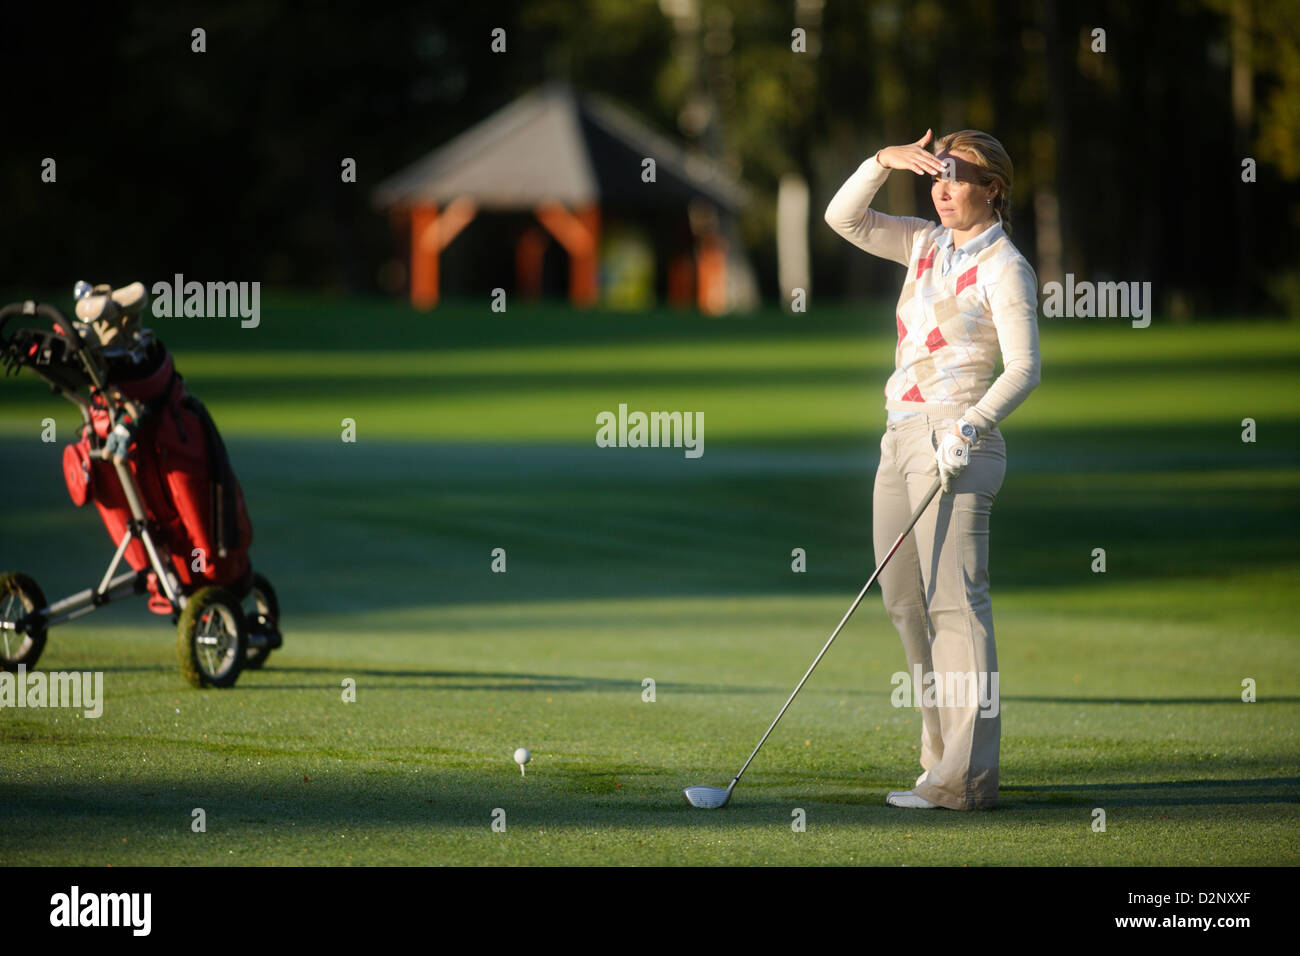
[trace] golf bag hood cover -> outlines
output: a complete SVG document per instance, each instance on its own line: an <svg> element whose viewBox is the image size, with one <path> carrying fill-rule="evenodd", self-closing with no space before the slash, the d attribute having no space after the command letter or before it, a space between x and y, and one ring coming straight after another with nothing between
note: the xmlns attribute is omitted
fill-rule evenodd
<svg viewBox="0 0 1300 956"><path fill-rule="evenodd" d="M113 291L107 284L93 287L91 295L78 300L74 309L79 320L91 325L101 346L106 347L115 344L119 338L132 338L140 332L140 313L146 301L146 290L142 283L136 282Z"/></svg>
<svg viewBox="0 0 1300 956"><path fill-rule="evenodd" d="M88 443L84 441L66 446L63 453L63 468L65 480L69 494L75 506L82 507L93 495L92 469L90 461Z"/></svg>

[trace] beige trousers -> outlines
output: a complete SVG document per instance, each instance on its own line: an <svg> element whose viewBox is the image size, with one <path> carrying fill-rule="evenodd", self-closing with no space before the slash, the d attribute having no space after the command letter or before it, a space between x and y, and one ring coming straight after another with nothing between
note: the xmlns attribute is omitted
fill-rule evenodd
<svg viewBox="0 0 1300 956"><path fill-rule="evenodd" d="M903 642L910 676L920 674L929 687L913 686L913 703L920 697L922 722L920 762L925 774L914 790L921 797L948 809L985 809L997 806L1000 723L996 653L988 573L990 512L1005 473L1005 442L996 428L980 440L963 472L953 480L950 492L936 496L879 578L884 604ZM883 558L938 473L934 454L940 438L951 429L954 419L924 414L885 427L873 499L873 536L877 562Z"/></svg>

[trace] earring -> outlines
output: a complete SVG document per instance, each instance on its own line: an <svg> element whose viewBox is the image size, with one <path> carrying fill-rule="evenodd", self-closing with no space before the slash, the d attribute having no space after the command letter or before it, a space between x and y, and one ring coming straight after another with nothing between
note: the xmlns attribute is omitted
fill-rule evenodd
<svg viewBox="0 0 1300 956"><path fill-rule="evenodd" d="M993 199L989 198L987 199L986 200L986 204L992 205L991 204Z"/></svg>

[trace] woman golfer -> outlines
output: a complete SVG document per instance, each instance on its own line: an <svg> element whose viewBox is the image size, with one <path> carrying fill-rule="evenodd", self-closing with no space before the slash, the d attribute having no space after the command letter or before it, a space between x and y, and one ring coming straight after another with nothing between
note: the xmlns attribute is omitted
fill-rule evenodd
<svg viewBox="0 0 1300 956"><path fill-rule="evenodd" d="M986 133L967 129L938 139L933 154L925 149L931 130L913 144L883 148L844 183L827 208L825 219L839 234L866 251L908 267L896 311L898 337L895 370L885 387L887 418L874 490L873 533L877 561L881 560L939 473L943 492L928 508L879 578L885 606L901 637L911 674L921 673L924 686L912 688L922 701L921 774L912 790L888 793L888 804L911 808L984 809L997 805L1000 726L996 654L988 572L990 512L1006 470L1005 444L998 427L1040 381L1036 274L1008 238L1013 166L1002 144ZM874 195L894 168L932 177L931 196L940 222L880 214L869 207ZM1004 370L994 377L999 356Z"/></svg>

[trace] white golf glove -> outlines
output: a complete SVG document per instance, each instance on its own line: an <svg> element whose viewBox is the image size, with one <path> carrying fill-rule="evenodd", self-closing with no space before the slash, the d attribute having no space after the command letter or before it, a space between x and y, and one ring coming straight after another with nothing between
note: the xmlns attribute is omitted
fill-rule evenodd
<svg viewBox="0 0 1300 956"><path fill-rule="evenodd" d="M961 427L967 423L960 419L954 426L953 431L943 436L935 453L942 490L945 494L950 491L951 483L967 466L971 449L975 445L960 434Z"/></svg>

